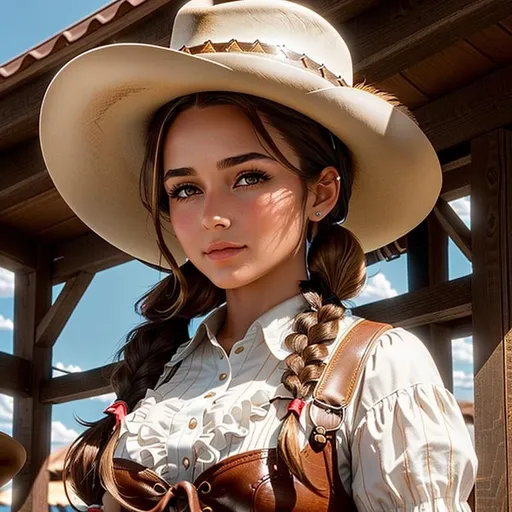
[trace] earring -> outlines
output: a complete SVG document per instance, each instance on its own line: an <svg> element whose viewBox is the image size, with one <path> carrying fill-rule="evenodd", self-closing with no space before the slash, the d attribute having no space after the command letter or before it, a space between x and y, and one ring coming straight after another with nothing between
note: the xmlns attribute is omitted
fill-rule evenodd
<svg viewBox="0 0 512 512"><path fill-rule="evenodd" d="M323 214L319 211L316 211L315 214L315 216L319 217Z"/></svg>

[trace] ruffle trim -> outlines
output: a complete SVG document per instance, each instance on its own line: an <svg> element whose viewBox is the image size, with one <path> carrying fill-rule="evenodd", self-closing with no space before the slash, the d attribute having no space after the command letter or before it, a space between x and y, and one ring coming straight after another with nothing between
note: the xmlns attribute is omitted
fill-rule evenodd
<svg viewBox="0 0 512 512"><path fill-rule="evenodd" d="M179 445L182 432L188 428L188 414L177 414L183 407L183 400L176 398L162 400L162 396L154 390L148 390L145 397L136 410L128 415L121 424L120 438L116 452L116 456L125 456L151 468L162 477L171 482L178 473L178 466L168 458L168 446ZM193 446L196 462L211 465L220 461L222 452L229 445L240 441L251 432L251 423L263 420L267 416L273 401L277 399L291 399L291 395L281 383L271 394L268 389L259 389L250 398L239 400L233 404L234 396L240 392L235 390L226 392L216 400L202 418L202 430Z"/></svg>

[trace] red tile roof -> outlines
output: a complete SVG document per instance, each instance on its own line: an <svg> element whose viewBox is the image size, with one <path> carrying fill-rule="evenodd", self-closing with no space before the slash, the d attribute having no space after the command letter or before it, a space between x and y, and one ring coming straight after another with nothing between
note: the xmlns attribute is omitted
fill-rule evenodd
<svg viewBox="0 0 512 512"><path fill-rule="evenodd" d="M121 17L149 0L117 0L60 33L56 35L32 49L18 56L0 67L0 84L17 73L28 68L33 64L59 51L59 50L72 44L107 24Z"/></svg>

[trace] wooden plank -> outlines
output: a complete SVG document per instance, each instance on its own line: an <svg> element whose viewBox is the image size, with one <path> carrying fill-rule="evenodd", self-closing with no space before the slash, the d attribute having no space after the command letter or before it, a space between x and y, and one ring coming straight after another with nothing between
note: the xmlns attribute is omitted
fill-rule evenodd
<svg viewBox="0 0 512 512"><path fill-rule="evenodd" d="M379 0L302 0L300 3L314 10L320 14L333 24L341 24L361 14L377 4Z"/></svg>
<svg viewBox="0 0 512 512"><path fill-rule="evenodd" d="M495 63L487 58L467 42L462 40L439 52L432 55L425 60L421 60L402 72L404 76L430 99L438 98L447 91L455 90L488 73L497 67Z"/></svg>
<svg viewBox="0 0 512 512"><path fill-rule="evenodd" d="M449 323L450 328L452 332L453 339L455 339L473 336L472 315L471 317L467 317L455 320Z"/></svg>
<svg viewBox="0 0 512 512"><path fill-rule="evenodd" d="M36 345L49 348L53 346L57 340L72 314L94 277L94 274L81 272L67 281L56 300L39 324L36 331Z"/></svg>
<svg viewBox="0 0 512 512"><path fill-rule="evenodd" d="M436 217L443 228L459 249L466 257L469 261L472 261L471 246L471 231L448 203L444 199L439 199L436 204L434 211Z"/></svg>
<svg viewBox="0 0 512 512"><path fill-rule="evenodd" d="M0 352L0 393L12 396L30 396L31 386L30 380L26 378L31 372L29 361L20 357L14 356L6 353Z"/></svg>
<svg viewBox="0 0 512 512"><path fill-rule="evenodd" d="M53 187L53 183L50 178L46 169L41 152L38 138L36 137L0 153L0 221L2 218L1 212L6 209L18 203L21 203Z"/></svg>
<svg viewBox="0 0 512 512"><path fill-rule="evenodd" d="M111 392L112 388L110 384L110 380L113 372L119 363L113 363L100 368L82 372L75 373L47 380L41 385L40 398L41 402L47 404L58 404L80 399L88 398Z"/></svg>
<svg viewBox="0 0 512 512"><path fill-rule="evenodd" d="M186 0L150 0L142 3L136 8L117 19L104 25L70 45L64 47L0 83L0 151L29 138L37 136L39 111L43 96L49 83L59 68L74 57L87 50L105 44L115 42L138 42L168 46L173 20L177 10Z"/></svg>
<svg viewBox="0 0 512 512"><path fill-rule="evenodd" d="M509 66L480 79L469 85L415 110L414 113L420 124L437 151L451 147L494 129L512 123L512 66Z"/></svg>
<svg viewBox="0 0 512 512"><path fill-rule="evenodd" d="M468 36L466 40L490 59L501 65L506 65L512 63L512 35L503 27L499 24L495 24Z"/></svg>
<svg viewBox="0 0 512 512"><path fill-rule="evenodd" d="M510 295L512 288L512 135L510 131L500 129L475 139L472 143L472 158L473 162L471 208L473 267L472 281L475 389L475 429L476 449L479 460L479 471L476 486L476 510L510 510L512 506L512 397L512 299Z"/></svg>
<svg viewBox="0 0 512 512"><path fill-rule="evenodd" d="M76 216L55 188L53 187L37 195L26 200L22 203L18 203L6 209L1 212L1 218L3 222L34 236L38 233L61 222L68 220Z"/></svg>
<svg viewBox="0 0 512 512"><path fill-rule="evenodd" d="M469 275L461 278L397 296L354 308L353 314L372 320L387 322L397 326L411 328L421 325L433 323L440 323L471 316L471 279Z"/></svg>
<svg viewBox="0 0 512 512"><path fill-rule="evenodd" d="M35 346L35 328L51 305L51 261L49 255L43 246L39 246L37 270L28 274L16 276L14 307L14 355L29 360L31 364L31 372L25 376L31 382L30 397L14 397L13 436L23 444L27 451L27 462L14 480L13 491L13 510L25 512L47 510L48 476L45 465L50 452L51 430L51 406L40 402L38 398L41 383L51 377L52 350Z"/></svg>
<svg viewBox="0 0 512 512"><path fill-rule="evenodd" d="M124 253L107 242L94 233L91 232L76 239L60 244L54 249L53 256L53 275L52 273L53 284L57 284L67 280L75 276L80 272L85 272L93 274L120 264L133 260L132 257Z"/></svg>
<svg viewBox="0 0 512 512"><path fill-rule="evenodd" d="M463 38L508 16L512 11L512 0L430 0L419 2L396 0L389 0L342 25L342 32L353 55L354 67L357 78L374 82L379 81L405 69Z"/></svg>
<svg viewBox="0 0 512 512"><path fill-rule="evenodd" d="M448 202L465 197L470 195L471 189L470 184L471 166L469 164L443 173L443 182L440 196L444 201Z"/></svg>
<svg viewBox="0 0 512 512"><path fill-rule="evenodd" d="M429 286L442 284L448 281L448 238L434 216L430 215L426 220L408 234L408 283L410 292L423 289ZM451 330L446 324L433 323L416 327L411 331L419 337L428 349L435 361L444 383L448 389L453 390L453 370L452 363Z"/></svg>
<svg viewBox="0 0 512 512"><path fill-rule="evenodd" d="M36 268L37 260L37 242L7 225L0 224L0 266L14 272L24 272L32 270Z"/></svg>

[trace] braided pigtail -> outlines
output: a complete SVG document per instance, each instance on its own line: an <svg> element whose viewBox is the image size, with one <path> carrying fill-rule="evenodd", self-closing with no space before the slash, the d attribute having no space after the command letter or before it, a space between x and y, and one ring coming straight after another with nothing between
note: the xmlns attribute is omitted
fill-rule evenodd
<svg viewBox="0 0 512 512"><path fill-rule="evenodd" d="M113 375L112 384L118 399L126 402L129 410L133 410L138 402L143 398L147 389L154 387L163 370L165 364L177 350L178 346L189 339L189 323L192 318L205 314L225 301L225 292L215 286L189 262L180 268L181 274L178 278L176 273L171 273L137 302L137 310L147 320L128 334L126 343L117 356L124 358ZM109 415L95 422L80 421L87 428L72 445L66 457L64 472L65 481L82 501L88 504L101 503L105 487L116 499L120 499L113 475L112 458L119 432L114 431L115 418ZM180 308L174 311L168 305L176 304L179 296L183 297L184 291L180 282L185 282L187 289Z"/></svg>
<svg viewBox="0 0 512 512"><path fill-rule="evenodd" d="M313 240L308 256L310 280L300 283L305 298L311 306L311 311L302 312L295 317L294 332L288 335L285 342L291 353L286 359L287 370L283 373L282 382L297 400L306 400L311 396L325 366L324 360L328 354L327 344L333 342L338 334L339 321L344 317L346 309L341 302L357 295L365 282L365 258L364 253L357 239L346 229L338 225L333 225L325 229L321 229ZM278 442L279 452L293 475L310 488L317 490L307 474L302 457L298 434L300 424L299 415L290 410L282 425Z"/></svg>

